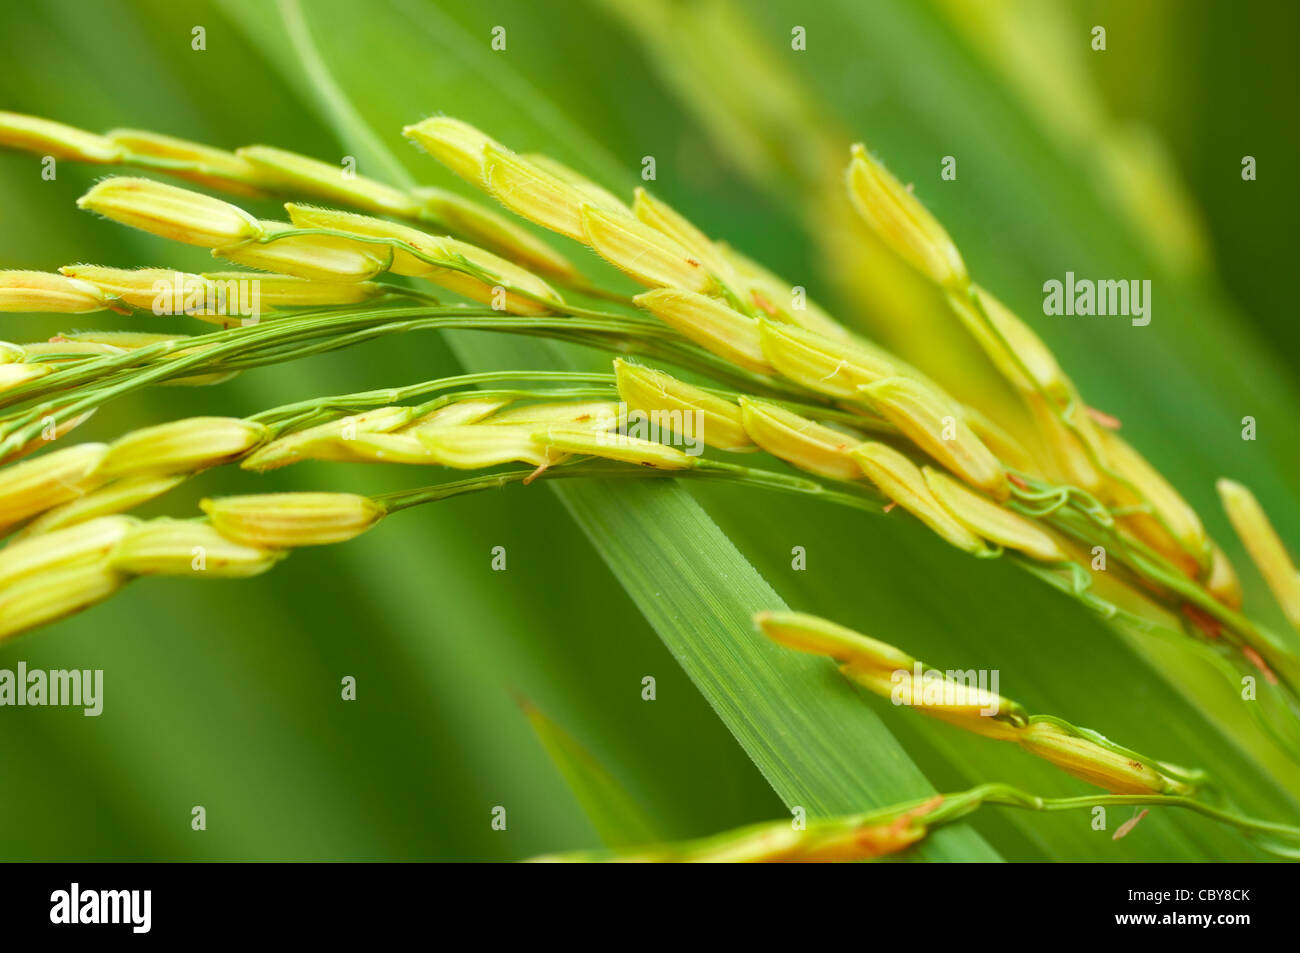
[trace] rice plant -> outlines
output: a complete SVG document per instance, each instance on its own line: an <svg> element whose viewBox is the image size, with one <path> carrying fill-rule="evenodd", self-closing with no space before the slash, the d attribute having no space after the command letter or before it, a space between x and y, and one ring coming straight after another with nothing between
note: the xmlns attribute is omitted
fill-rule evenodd
<svg viewBox="0 0 1300 953"><path fill-rule="evenodd" d="M1209 492L1159 470L1088 390L981 264L990 260L989 235L955 235L928 206L934 186L810 125L805 210L833 267L870 260L872 333L850 299L824 306L747 242L743 227L715 234L645 178L633 189L575 161L571 136L466 122L446 100L414 108L391 128L325 67L303 9L285 2L278 23L310 89L355 162L278 146L189 141L168 128L80 128L59 115L0 112L0 147L95 176L72 202L46 213L117 231L128 253L109 259L98 241L76 260L0 272L0 311L99 322L42 339L16 318L0 347L0 638L22 650L58 635L40 630L74 617L88 624L139 588L247 586L366 539L476 494L525 506L554 491L793 819L764 791L770 820L711 835L659 822L603 761L530 702L521 708L602 841L505 850L512 859L692 861L860 860L901 853L927 859L995 859L999 849L1044 859L1126 859L1125 847L1192 859L1291 857L1299 850L1300 656L1294 627L1300 627L1300 575L1263 506L1227 465L1217 485L1224 512L1210 515L1187 502ZM856 597L863 568L850 552L910 540L877 558L926 571L929 595L997 628L1000 607L968 597L993 581L1050 614L994 654L954 630L934 670L912 655L908 628ZM379 385L357 390L345 374L239 412L168 413L177 393L217 394L333 356L335 369L369 347L423 348L431 333L450 332L456 372L404 377L379 364ZM749 544L793 551L787 505L844 541L832 569L833 606L801 593L794 613L696 502L744 499ZM403 593L404 611L430 618L462 612L458 592L435 578L426 591ZM914 336L920 311L947 329L940 349L966 355L970 376L931 360ZM511 805L482 803L482 825L506 834ZM978 826L988 806L1007 807L1015 835ZM1083 705L1065 681L1121 681ZM930 782L907 752L953 763ZM756 137L763 126L732 101L729 119ZM527 603L537 593L506 574L508 599ZM708 68L687 54L674 63L699 84ZM742 31L728 39L736 55L760 55ZM1206 527L1227 520L1237 539L1213 539ZM797 79L769 77L797 100ZM640 700L658 704L652 677ZM788 102L785 122L808 121ZM179 625L158 614L145 627Z"/></svg>

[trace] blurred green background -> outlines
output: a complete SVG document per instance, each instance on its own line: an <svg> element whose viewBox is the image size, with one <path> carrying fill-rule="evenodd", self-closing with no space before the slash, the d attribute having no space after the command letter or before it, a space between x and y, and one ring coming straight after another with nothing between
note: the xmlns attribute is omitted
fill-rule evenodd
<svg viewBox="0 0 1300 953"><path fill-rule="evenodd" d="M1092 402L1125 420L1125 431L1205 515L1211 531L1246 568L1214 500L1213 478L1222 473L1251 482L1287 539L1299 541L1295 360L1300 348L1289 292L1300 198L1284 166L1300 145L1284 104L1298 81L1290 46L1300 10L1268 2L1074 2L1006 5L924 0L831 0L821 3L710 4L306 0L305 17L339 84L419 180L452 187L453 179L401 140L399 127L436 111L465 117L520 151L546 151L625 190L648 153L658 157L656 193L869 331L887 324L826 267L799 157L833 129L871 144L948 225L976 275L1035 324ZM784 813L782 804L678 666L554 494L535 485L410 511L346 546L300 551L269 575L242 582L143 580L93 611L0 647L0 667L104 669L104 715L86 719L78 709L0 709L0 854L7 859L519 859L539 852L596 845L596 835L511 697L521 692L582 741L634 794L668 837L697 835ZM1001 668L1005 693L1179 762L1218 751L1244 802L1273 817L1295 809L1296 782L1269 757L1222 744L1216 698L1188 701L1121 637L1007 566L972 565L915 527L712 486L697 497L789 604L876 632L941 665ZM334 160L346 152L310 96L274 3L48 0L0 6L0 107L92 128L141 127L227 147L263 142ZM220 388L152 390L107 407L77 433L88 440L189 413L245 414L296 399L435 378L461 366L437 335L418 335L252 372ZM50 269L75 261L204 269L206 255L80 214L72 203L102 171L61 162L56 182L42 182L35 157L0 152L0 267ZM940 790L997 778L1060 793L1077 786L982 741L918 725L881 707L888 724ZM266 475L211 471L153 505L149 512L188 513L202 495L272 489L387 490L424 481L403 468L311 463ZM1041 318L1041 281L1065 273L1155 279L1151 327ZM975 825L1006 859L1102 858L1080 819L989 816ZM1199 821L1157 819L1149 836L1105 846L1113 859L1259 856ZM1119 201L1101 149L1119 130L1158 151L1141 196L1172 189L1192 211L1184 227L1176 212ZM734 55L737 21L808 110L801 134ZM114 327L119 318L3 315L0 339L37 340L74 327ZM730 89L692 83L690 69L712 51ZM749 94L756 105L733 135L718 114ZM891 342L917 360L946 346L895 333ZM1275 621L1260 584L1244 571L1250 604ZM959 156L958 182L938 184L938 158ZM1106 25L1107 51L1090 53L1087 31ZM1257 417L1260 439L1244 445L1237 422ZM791 546L808 549L808 571L790 571ZM1259 180L1241 181L1241 156L1258 158ZM492 806L508 807L509 830L490 829ZM508 550L508 571L489 571L493 546ZM808 50L790 50L791 26L807 28ZM494 25L507 27L507 51L488 49ZM207 808L207 831L190 830L191 806ZM340 701L340 679L357 678L357 701ZM658 679L657 701L640 700L644 675ZM206 29L206 50L191 49L192 27Z"/></svg>

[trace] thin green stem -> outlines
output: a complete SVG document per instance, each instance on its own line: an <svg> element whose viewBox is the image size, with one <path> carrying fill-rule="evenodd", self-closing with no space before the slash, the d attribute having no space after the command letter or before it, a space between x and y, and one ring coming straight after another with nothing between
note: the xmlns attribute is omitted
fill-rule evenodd
<svg viewBox="0 0 1300 953"><path fill-rule="evenodd" d="M601 862L614 860L679 861L741 857L755 862L800 859L801 841L807 843L815 856L818 845L830 839L842 841L863 830L896 828L899 834L908 827L924 836L944 826L960 821L986 805L1044 813L1126 807L1168 807L1189 811L1249 834L1261 849L1289 859L1300 855L1300 827L1254 818L1181 795L1137 794L1100 794L1061 798L1044 798L1003 783L990 783L935 798L918 799L853 815L811 819L803 831L791 837L790 820L757 824L696 840L676 843L645 845L628 849L580 851L550 856L545 860L575 862ZM846 850L846 859L867 859L880 854L873 838L862 838L860 851ZM895 852L911 839L900 839L890 853Z"/></svg>
<svg viewBox="0 0 1300 953"><path fill-rule="evenodd" d="M534 334L650 355L675 363L716 372L720 360L688 343L660 324L629 319L592 318L569 316L516 316L485 309L450 307L441 309L407 308L301 315L258 326L228 329L177 341L158 342L124 354L105 356L62 369L0 397L0 407L46 398L44 402L12 415L4 422L0 456L18 449L36 436L50 416L60 422L117 397L151 384L204 371L238 370L268 362L291 359L353 345L376 337L419 330L472 329ZM729 376L734 369L724 365Z"/></svg>
<svg viewBox="0 0 1300 953"><path fill-rule="evenodd" d="M585 458L572 462L543 468L507 471L477 476L458 481L390 493L374 498L391 512L460 495L499 488L515 483L561 479L600 478L664 479L669 478L697 479L735 483L817 498L869 512L880 512L882 504L867 497L832 490L817 482L782 473L712 461L701 461L694 469L668 470L635 465L617 464Z"/></svg>
<svg viewBox="0 0 1300 953"><path fill-rule="evenodd" d="M337 409L344 413L366 408L400 403L440 391L458 388L475 388L481 385L525 381L590 385L591 392L607 392L614 386L614 377L610 374L552 371L495 371L438 378L409 385L306 400L284 405L253 415L250 420L268 424L306 412L314 413L324 408ZM473 392L468 396L479 397L480 392Z"/></svg>

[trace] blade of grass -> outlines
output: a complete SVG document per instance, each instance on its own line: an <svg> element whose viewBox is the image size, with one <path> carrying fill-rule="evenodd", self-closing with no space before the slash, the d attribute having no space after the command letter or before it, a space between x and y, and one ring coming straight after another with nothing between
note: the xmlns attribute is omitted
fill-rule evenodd
<svg viewBox="0 0 1300 953"><path fill-rule="evenodd" d="M655 842L663 836L633 797L605 767L568 732L533 703L521 697L517 701L542 746L568 785L603 842L610 847L633 846Z"/></svg>

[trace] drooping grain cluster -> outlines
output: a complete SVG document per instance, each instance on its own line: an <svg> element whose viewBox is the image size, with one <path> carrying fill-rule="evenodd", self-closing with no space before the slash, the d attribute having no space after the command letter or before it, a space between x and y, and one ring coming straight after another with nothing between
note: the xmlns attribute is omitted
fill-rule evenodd
<svg viewBox="0 0 1300 953"><path fill-rule="evenodd" d="M1236 574L1191 507L1143 457L1106 426L1034 331L972 279L954 241L915 196L859 145L848 158L845 201L890 248L945 293L953 311L1038 424L1035 446L1023 446L990 418L795 292L791 284L704 233L677 210L639 188L628 202L550 157L517 153L464 121L438 116L405 128L406 137L513 214L583 245L646 289L630 298L585 278L571 260L509 217L475 201L432 189L403 191L294 153L259 145L228 152L149 133L121 129L101 136L40 119L0 112L0 144L72 160L165 173L249 199L286 198L285 220L266 219L204 192L138 177L106 177L79 199L80 208L159 237L205 248L248 271L206 273L71 264L53 272L0 271L0 312L187 314L228 327L196 336L101 332L0 347L0 444L12 459L60 440L104 401L149 382L212 384L257 363L291 360L315 347L341 346L445 317L493 329L565 336L618 352L612 377L593 392L558 398L471 390L429 403L376 402L352 409L333 397L247 419L195 418L142 429L107 443L63 444L0 469L0 525L14 537L0 553L0 635L15 634L90 605L136 575L181 573L245 577L268 569L288 548L347 540L376 524L393 503L342 494L259 494L205 502L205 520L137 520L126 513L206 468L234 463L255 472L306 460L421 465L477 470L516 462L534 468L529 480L577 473L597 479L618 464L812 493L865 508L898 506L949 544L983 559L1005 554L1092 607L1114 616L1122 610L1092 592L1087 554L1098 544L1110 551L1119 581L1161 607L1186 614L1191 640L1222 639L1241 670L1262 671L1292 703L1300 686L1300 662L1279 640L1242 614ZM1000 717L974 722L952 709L923 709L1007 741L1115 791L1183 794L1189 785L1177 772L1049 720L1027 719L1015 704L993 696ZM762 628L779 641L839 658L847 675L875 692L898 651L825 623L765 617ZM1220 486L1234 525L1291 621L1300 626L1300 576L1248 490L1226 481ZM255 280L264 326L250 327L217 303ZM809 477L739 465L726 455L762 452ZM674 370L627 359L634 347L674 349ZM657 440L628 434L631 412L667 421ZM445 306L393 278L416 280L474 303ZM916 833L906 825L884 828L901 845ZM699 437L707 456L678 448L689 437ZM33 435L45 412L56 425L49 434Z"/></svg>

